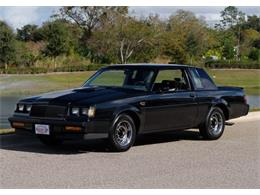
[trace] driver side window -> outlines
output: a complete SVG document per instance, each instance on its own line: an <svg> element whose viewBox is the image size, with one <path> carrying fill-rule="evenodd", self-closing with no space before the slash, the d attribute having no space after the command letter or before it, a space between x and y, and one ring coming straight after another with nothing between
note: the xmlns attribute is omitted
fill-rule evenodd
<svg viewBox="0 0 260 195"><path fill-rule="evenodd" d="M165 70L159 70L153 87L153 91L164 92L183 91L189 90L190 89L189 86L185 72L181 69L167 69Z"/></svg>

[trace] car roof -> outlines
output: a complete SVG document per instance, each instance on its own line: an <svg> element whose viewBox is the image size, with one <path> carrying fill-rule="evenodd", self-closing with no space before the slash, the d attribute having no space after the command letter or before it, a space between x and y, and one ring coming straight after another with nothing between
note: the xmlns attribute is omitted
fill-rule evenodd
<svg viewBox="0 0 260 195"><path fill-rule="evenodd" d="M196 68L196 67L188 65L176 64L157 64L141 63L138 63L134 64L115 64L107 66L107 68L115 68L132 67L138 67L143 68L147 67L154 68L174 68L172 67L180 68L184 68L182 67L189 68Z"/></svg>

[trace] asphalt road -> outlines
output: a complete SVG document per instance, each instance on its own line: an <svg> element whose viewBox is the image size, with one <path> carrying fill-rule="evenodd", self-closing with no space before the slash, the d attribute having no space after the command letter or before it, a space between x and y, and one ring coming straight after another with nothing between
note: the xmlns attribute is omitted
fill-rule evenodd
<svg viewBox="0 0 260 195"><path fill-rule="evenodd" d="M93 140L81 142L67 142L61 147L55 149L51 149L46 147L33 137L28 137L13 135L7 135L1 136L0 161L0 184L1 188L260 188L260 112L257 112L244 119L238 120L234 126L227 126L223 136L217 141L203 141L196 130L190 130L182 132L150 135L139 137L136 144L130 151L123 153L112 153L107 150L106 146L102 140Z"/></svg>

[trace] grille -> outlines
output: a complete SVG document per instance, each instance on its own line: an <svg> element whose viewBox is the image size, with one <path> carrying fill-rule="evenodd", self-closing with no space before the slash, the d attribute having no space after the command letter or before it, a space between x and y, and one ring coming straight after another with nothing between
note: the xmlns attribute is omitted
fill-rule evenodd
<svg viewBox="0 0 260 195"><path fill-rule="evenodd" d="M66 114L66 107L62 106L50 105L33 105L31 109L30 116L34 117L51 118L64 118Z"/></svg>

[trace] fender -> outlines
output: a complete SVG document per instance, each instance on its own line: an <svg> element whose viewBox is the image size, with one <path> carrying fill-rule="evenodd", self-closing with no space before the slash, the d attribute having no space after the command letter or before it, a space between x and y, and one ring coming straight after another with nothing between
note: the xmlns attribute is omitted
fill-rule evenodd
<svg viewBox="0 0 260 195"><path fill-rule="evenodd" d="M128 105L130 104L126 105L125 105L117 108L113 114L113 118L112 122L110 126L110 128L113 128L114 125L117 121L119 115L123 113L132 113L136 115L137 116L140 123L139 127L139 131L142 131L144 124L144 120L145 118L143 112L139 108L132 105Z"/></svg>
<svg viewBox="0 0 260 195"><path fill-rule="evenodd" d="M230 107L229 104L225 99L221 98L214 98L212 101L212 106L214 106L218 104L224 104L227 108Z"/></svg>
<svg viewBox="0 0 260 195"><path fill-rule="evenodd" d="M226 119L230 118L227 116L229 116L231 112L231 108L230 105L225 99L221 98L215 98L214 100L213 98L212 104L213 108L215 106L221 106L219 107L223 106L227 109L228 113L225 114Z"/></svg>

